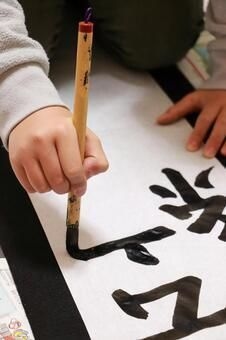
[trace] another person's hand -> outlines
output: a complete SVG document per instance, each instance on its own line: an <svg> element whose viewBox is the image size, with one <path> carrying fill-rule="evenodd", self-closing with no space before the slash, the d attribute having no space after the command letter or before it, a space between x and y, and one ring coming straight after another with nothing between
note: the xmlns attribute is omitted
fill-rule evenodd
<svg viewBox="0 0 226 340"><path fill-rule="evenodd" d="M56 106L42 109L32 114L26 118L13 129L9 137L9 156L12 167L19 181L26 191L30 193L38 192L43 193L52 190L60 194L66 193L70 191L81 197L86 192L86 180L90 177L99 173L106 171L108 167L108 163L99 140L95 134L88 129L86 135L85 158L82 165L78 144L76 132L73 125L70 112L65 108Z"/></svg>
<svg viewBox="0 0 226 340"><path fill-rule="evenodd" d="M157 122L163 125L172 123L194 111L200 112L193 131L190 136L187 142L187 149L190 151L195 151L200 149L207 134L211 130L210 134L205 143L203 151L203 156L210 158L214 157L218 151L224 156L226 156L226 144L225 140L226 134L226 90L198 90L188 95L169 109L158 118Z"/></svg>

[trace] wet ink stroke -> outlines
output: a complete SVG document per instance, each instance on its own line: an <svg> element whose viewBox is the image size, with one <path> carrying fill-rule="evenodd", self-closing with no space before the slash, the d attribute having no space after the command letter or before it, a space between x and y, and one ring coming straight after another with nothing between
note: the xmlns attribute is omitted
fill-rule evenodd
<svg viewBox="0 0 226 340"><path fill-rule="evenodd" d="M196 187L204 188L208 189L209 188L214 188L214 187L210 182L208 178L208 177L210 173L213 168L214 167L210 167L210 168L202 172L196 177L195 184Z"/></svg>
<svg viewBox="0 0 226 340"><path fill-rule="evenodd" d="M142 340L174 340L182 338L204 329L221 325L226 324L226 308L225 308L205 317L198 318L198 312L199 298L202 282L199 278L192 276L188 276L158 287L146 292L132 295L120 289L113 292L112 297L121 309L130 316L140 319L148 319L148 313L141 305L155 301L176 292L178 293L172 319L172 324L173 328L164 332L147 337Z"/></svg>
<svg viewBox="0 0 226 340"><path fill-rule="evenodd" d="M66 241L66 245L68 253L74 258L86 261L98 257L103 256L117 250L124 249L129 260L138 263L146 265L157 265L159 262L159 260L151 254L148 251L142 244L157 241L166 238L175 234L175 231L172 230L163 226L159 226L152 229L147 230L138 234L105 243L85 249L80 249L78 244L79 238L79 225L72 225L67 227Z"/></svg>
<svg viewBox="0 0 226 340"><path fill-rule="evenodd" d="M186 204L179 206L168 204L163 205L159 207L159 209L168 213L175 217L175 218L183 220L188 219L192 216L191 212L198 210L203 209L199 218L187 228L189 231L200 234L206 233L210 233L214 227L217 221L222 221L224 224L223 230L218 238L226 243L226 215L222 214L224 209L226 206L226 196L221 195L217 195L206 198L202 198L192 187L184 178L181 173L173 169L167 168L162 170L162 171L173 185L183 200ZM212 168L207 170L200 173L196 178L195 185L204 188L211 188L213 187L208 180L208 176ZM150 186L150 190L156 195L156 185Z"/></svg>
<svg viewBox="0 0 226 340"><path fill-rule="evenodd" d="M178 171L168 168L161 170L170 181L186 204L178 206L167 204L160 206L160 210L164 211L181 220L189 219L192 215L192 211L203 209L199 218L187 228L189 231L200 234L205 233L209 233L214 227L218 220L223 222L224 226L223 230L218 238L223 241L226 241L226 215L221 214L226 206L226 197L221 195L212 196L204 199L197 193ZM165 227L158 227L121 239L108 242L86 249L80 249L78 244L79 240L79 226L75 224L67 226L66 245L68 253L74 258L86 261L98 257L103 256L117 250L124 249L127 255L128 259L137 263L148 265L155 265L159 263L159 260L151 254L148 251L142 244L151 242L165 238L174 235L175 231ZM174 198L178 196L175 193L164 187L157 185L151 185L149 188L153 193L164 198ZM211 167L198 175L195 181L195 185L200 187L207 188L212 187L208 179L209 174L213 168Z"/></svg>

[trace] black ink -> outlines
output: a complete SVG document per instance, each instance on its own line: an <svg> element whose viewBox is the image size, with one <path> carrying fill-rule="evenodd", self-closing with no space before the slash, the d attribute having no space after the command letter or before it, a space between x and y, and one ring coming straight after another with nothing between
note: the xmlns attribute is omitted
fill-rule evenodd
<svg viewBox="0 0 226 340"><path fill-rule="evenodd" d="M157 265L159 262L159 260L150 254L145 247L141 245L136 243L132 243L125 246L124 249L126 252L128 259L132 260L131 261L143 264L147 264Z"/></svg>
<svg viewBox="0 0 226 340"><path fill-rule="evenodd" d="M160 240L167 237L174 235L175 231L162 226L147 230L138 234L117 240L112 241L108 242L86 249L80 249L78 244L79 236L79 229L78 225L72 225L67 227L66 242L66 247L68 252L72 257L77 259L86 261L98 257L103 256L114 251L122 249L126 250L127 257L131 260L137 263L148 265L155 265L159 263L159 260L149 253L145 247L141 246L142 243L147 243Z"/></svg>
<svg viewBox="0 0 226 340"><path fill-rule="evenodd" d="M69 199L70 203L73 203L77 201L77 197L74 195L72 195Z"/></svg>
<svg viewBox="0 0 226 340"><path fill-rule="evenodd" d="M205 199L201 197L197 193L178 171L171 169L163 169L162 171L168 178L180 195L183 200L186 204L181 206L176 206L167 204L160 206L160 210L164 211L181 220L188 219L192 216L191 212L194 211L203 209L203 210L198 219L188 227L188 230L192 232L201 234L211 232L215 225L218 220L223 222L224 226L223 230L218 238L223 241L226 241L226 216L222 214L224 209L226 206L226 197L221 195L213 196ZM203 175L206 177L206 174Z"/></svg>
<svg viewBox="0 0 226 340"><path fill-rule="evenodd" d="M184 220L189 218L193 215L189 212L189 207L187 206L180 206L166 205L162 205L159 209L166 212L179 219Z"/></svg>
<svg viewBox="0 0 226 340"><path fill-rule="evenodd" d="M89 61L91 61L92 57L92 51L90 46L88 49Z"/></svg>
<svg viewBox="0 0 226 340"><path fill-rule="evenodd" d="M196 187L205 188L214 188L214 186L210 183L208 178L209 174L213 168L214 167L210 167L210 168L200 173L197 177L195 181L195 185Z"/></svg>
<svg viewBox="0 0 226 340"><path fill-rule="evenodd" d="M175 193L174 193L168 189L164 187L157 185L153 185L148 188L153 192L153 193L158 195L162 197L163 198L168 198L172 197L175 198L177 197Z"/></svg>
<svg viewBox="0 0 226 340"><path fill-rule="evenodd" d="M166 168L161 171L168 177L168 178L170 181L174 186L179 193L180 195L187 204L197 204L199 201L200 203L201 198L197 193L189 184L178 171L172 169Z"/></svg>
<svg viewBox="0 0 226 340"><path fill-rule="evenodd" d="M83 81L83 86L86 86L88 83L88 76L89 74L88 69L85 73Z"/></svg>
<svg viewBox="0 0 226 340"><path fill-rule="evenodd" d="M84 41L86 42L87 40L87 36L88 38L87 33L84 33L83 36Z"/></svg>
<svg viewBox="0 0 226 340"><path fill-rule="evenodd" d="M133 317L141 319L148 319L148 312L140 305L155 301L161 298L176 292L178 292L177 298L172 320L172 324L173 328L167 331L148 337L142 340L173 340L180 339L206 328L222 325L226 323L226 308L207 316L198 319L198 308L201 285L201 281L198 277L188 276L170 283L163 285L144 293L132 295L120 289L113 292L112 297L122 310L127 314Z"/></svg>

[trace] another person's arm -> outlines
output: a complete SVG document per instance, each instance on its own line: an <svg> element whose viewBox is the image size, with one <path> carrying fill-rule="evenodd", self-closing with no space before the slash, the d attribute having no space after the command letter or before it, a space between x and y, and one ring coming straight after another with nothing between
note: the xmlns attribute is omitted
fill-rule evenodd
<svg viewBox="0 0 226 340"><path fill-rule="evenodd" d="M208 48L211 60L211 78L203 84L202 88L188 95L158 118L158 124L167 124L172 123L194 111L200 111L195 127L187 142L187 149L190 151L196 151L201 147L209 129L211 128L211 132L204 146L203 151L204 156L209 157L214 157L219 150L222 155L226 156L226 144L225 140L226 134L226 0L210 0L207 11L206 26L209 31L217 38L209 44Z"/></svg>
<svg viewBox="0 0 226 340"><path fill-rule="evenodd" d="M48 77L49 66L47 57L42 47L35 41L28 37L24 21L24 16L22 8L16 0L5 0L0 2L0 127L0 136L5 146L9 151L9 155L12 167L19 181L28 192L44 192L52 190L58 193L65 193L72 189L77 195L82 195L86 189L86 178L106 170L108 165L99 140L91 131L87 130L85 162L82 164L79 153L76 133L71 121L71 114L59 97L57 92Z"/></svg>

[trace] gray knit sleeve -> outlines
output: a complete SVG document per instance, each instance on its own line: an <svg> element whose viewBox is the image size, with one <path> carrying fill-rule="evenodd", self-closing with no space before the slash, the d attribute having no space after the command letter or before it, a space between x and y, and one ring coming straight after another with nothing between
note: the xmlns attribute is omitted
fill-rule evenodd
<svg viewBox="0 0 226 340"><path fill-rule="evenodd" d="M41 108L55 105L64 106L54 86L48 77L49 64L47 56L40 44L28 37L23 10L20 5L16 0L0 0L0 135L5 146L7 147L8 136L11 130L21 121L27 116Z"/></svg>

